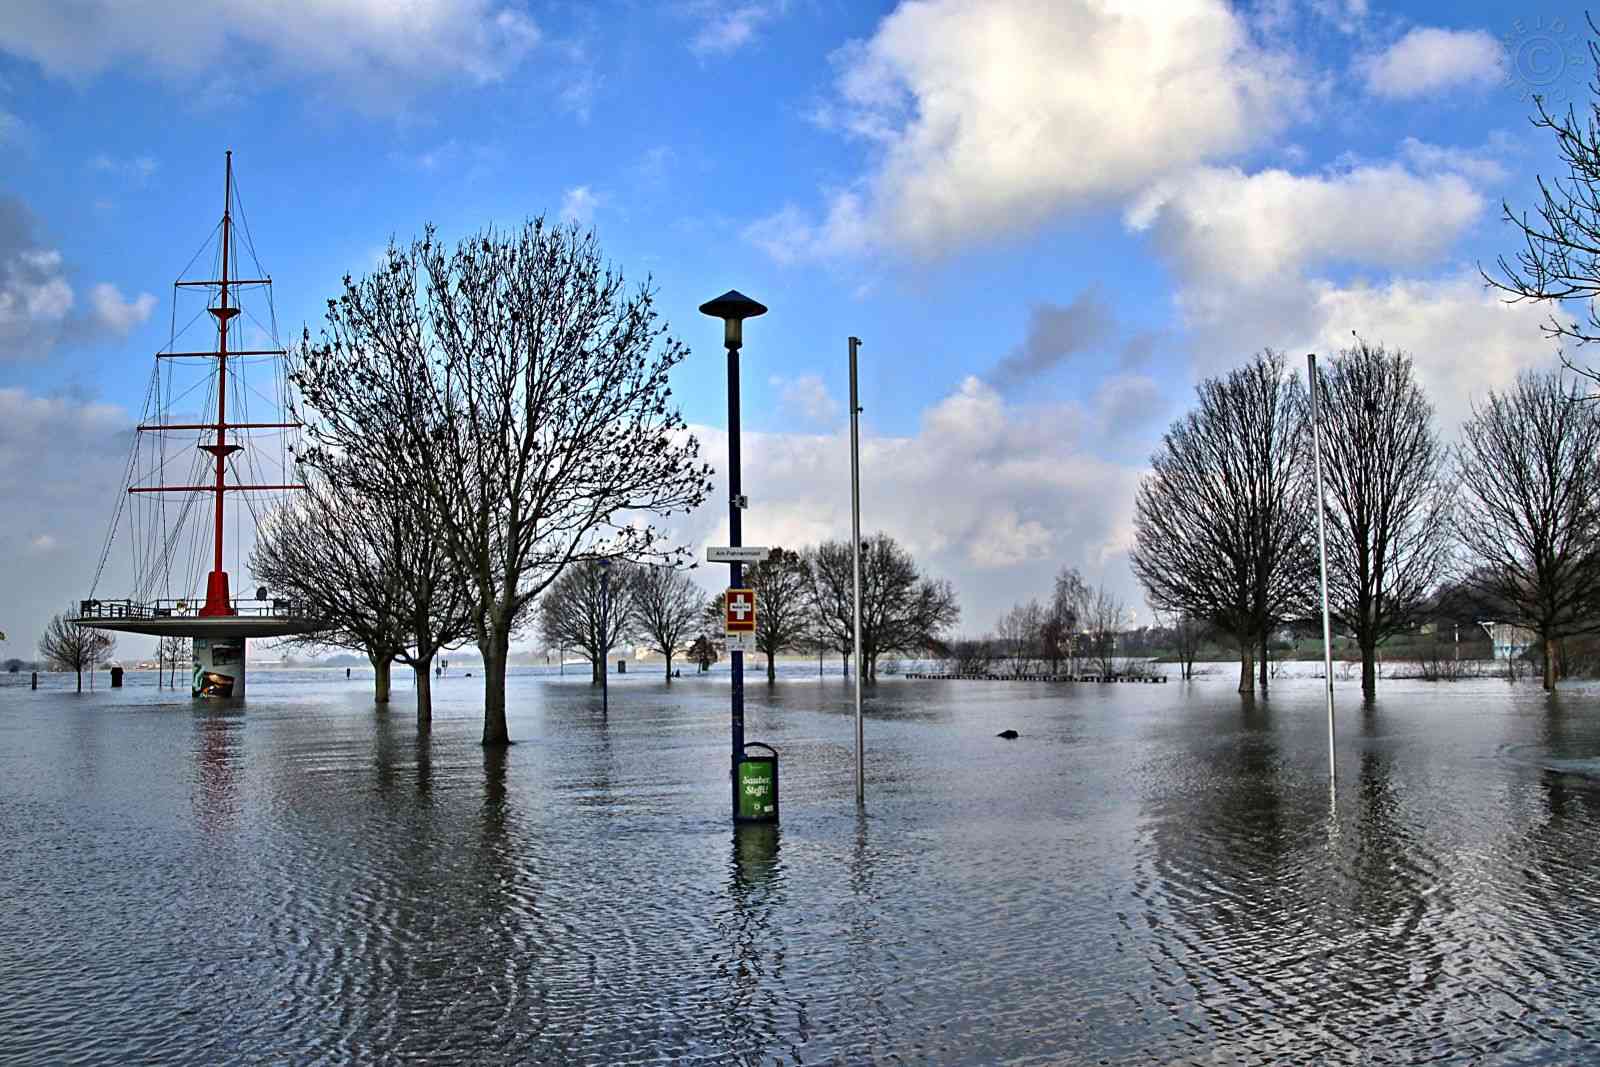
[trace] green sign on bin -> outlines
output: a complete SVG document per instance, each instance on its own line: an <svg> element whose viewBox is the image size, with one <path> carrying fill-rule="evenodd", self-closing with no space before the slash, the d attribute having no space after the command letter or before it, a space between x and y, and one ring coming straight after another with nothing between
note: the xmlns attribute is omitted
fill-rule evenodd
<svg viewBox="0 0 1600 1067"><path fill-rule="evenodd" d="M741 760L739 767L738 819L753 821L775 821L778 815L777 802L777 762L775 756Z"/></svg>

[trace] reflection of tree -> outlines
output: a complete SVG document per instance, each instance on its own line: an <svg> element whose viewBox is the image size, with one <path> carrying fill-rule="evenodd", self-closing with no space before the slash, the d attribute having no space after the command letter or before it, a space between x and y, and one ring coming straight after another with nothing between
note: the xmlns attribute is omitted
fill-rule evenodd
<svg viewBox="0 0 1600 1067"><path fill-rule="evenodd" d="M1129 929L1149 928L1144 947L1155 975L1150 1012L1165 1012L1181 1022L1190 1038L1213 1048L1252 1040L1250 1028L1266 1015L1282 1026L1307 1004L1295 1001L1285 962L1306 959L1304 924L1291 920L1293 901L1283 899L1292 881L1297 824L1287 813L1282 761L1269 704L1242 693L1236 729L1219 737L1216 730L1186 731L1185 774L1161 779L1147 814L1154 846L1153 870L1138 882L1147 913ZM1176 1060L1183 1054L1165 1051L1151 1059Z"/></svg>

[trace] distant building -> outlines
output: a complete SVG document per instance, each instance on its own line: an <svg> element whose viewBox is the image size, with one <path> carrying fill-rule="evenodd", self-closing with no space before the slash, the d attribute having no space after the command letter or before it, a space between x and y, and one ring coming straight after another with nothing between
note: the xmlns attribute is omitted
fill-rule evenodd
<svg viewBox="0 0 1600 1067"><path fill-rule="evenodd" d="M1533 647L1537 641L1537 634L1531 629L1507 623L1481 621L1479 624L1489 635L1493 644L1493 654L1496 659L1509 659L1519 657Z"/></svg>

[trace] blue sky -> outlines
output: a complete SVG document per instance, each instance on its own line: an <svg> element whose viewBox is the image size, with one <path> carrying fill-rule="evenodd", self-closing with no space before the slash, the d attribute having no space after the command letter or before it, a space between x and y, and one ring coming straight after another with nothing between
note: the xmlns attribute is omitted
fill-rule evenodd
<svg viewBox="0 0 1600 1067"><path fill-rule="evenodd" d="M735 286L773 309L748 327L744 371L749 540L796 544L848 530L843 417L845 337L863 337L865 525L894 533L961 592L971 633L1068 564L1138 599L1126 566L1133 486L1163 427L1186 407L1193 383L1266 347L1330 352L1354 331L1412 350L1448 438L1480 391L1552 358L1532 310L1504 307L1482 289L1473 266L1513 247L1498 204L1529 204L1534 174L1552 171L1551 146L1528 127L1529 91L1587 102L1581 8L1558 5L1511 14L1503 4L1057 0L539 4L514 0L307 1L290 17L264 0L224 0L214 5L13 0L0 11L0 490L13 505L0 521L2 655L27 654L44 617L83 594L120 481L118 432L134 423L152 352L166 343L171 281L217 220L223 149L233 148L240 189L286 335L312 324L343 274L364 272L391 234L406 240L431 220L448 237L546 212L594 225L608 254L632 277L653 276L666 318L695 351L675 389L720 467L725 403L718 326L695 314L697 303ZM718 541L724 519L712 508L676 532L687 541Z"/></svg>

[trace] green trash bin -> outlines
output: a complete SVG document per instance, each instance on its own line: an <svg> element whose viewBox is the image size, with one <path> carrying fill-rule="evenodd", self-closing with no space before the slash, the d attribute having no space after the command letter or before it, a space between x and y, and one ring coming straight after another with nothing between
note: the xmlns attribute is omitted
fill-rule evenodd
<svg viewBox="0 0 1600 1067"><path fill-rule="evenodd" d="M738 771L738 822L776 823L779 816L779 792L778 753L770 746L755 741L745 744Z"/></svg>

